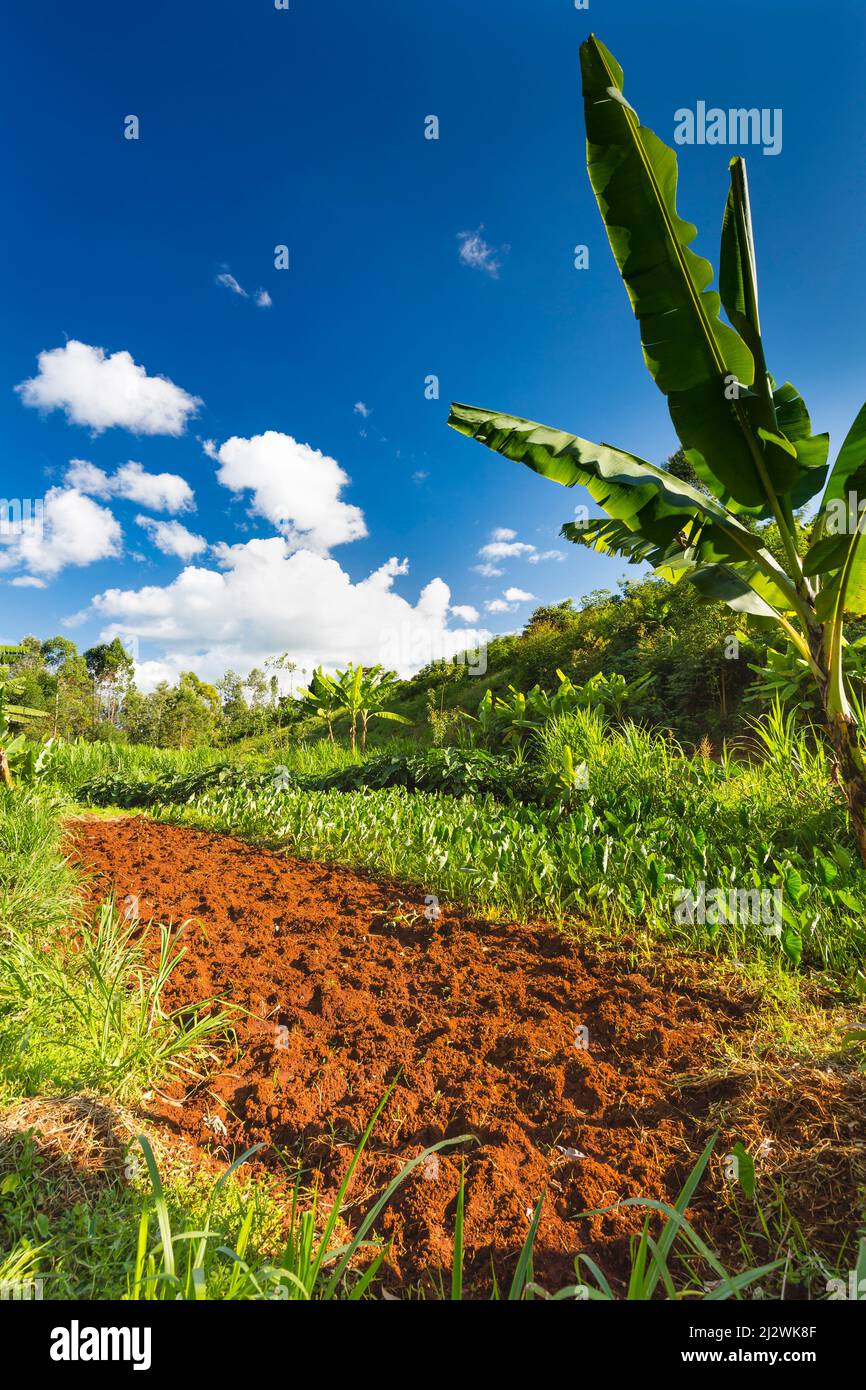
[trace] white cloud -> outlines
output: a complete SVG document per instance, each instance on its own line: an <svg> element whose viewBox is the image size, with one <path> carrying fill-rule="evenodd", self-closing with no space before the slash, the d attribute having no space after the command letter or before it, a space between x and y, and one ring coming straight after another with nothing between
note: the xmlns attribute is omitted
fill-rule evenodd
<svg viewBox="0 0 866 1390"><path fill-rule="evenodd" d="M490 563L482 563L472 567L473 571L481 575L486 578L492 578L501 576L504 572L502 569Z"/></svg>
<svg viewBox="0 0 866 1390"><path fill-rule="evenodd" d="M515 605L510 604L501 599L496 599L486 602L485 607L486 611L491 614L499 614L514 611Z"/></svg>
<svg viewBox="0 0 866 1390"><path fill-rule="evenodd" d="M28 587L38 589L45 589L47 586L45 581L34 576L30 575L26 575L16 577L9 581L11 587L15 587L24 588Z"/></svg>
<svg viewBox="0 0 866 1390"><path fill-rule="evenodd" d="M419 483L424 481L429 477L429 473L424 470L417 470L412 475L412 481Z"/></svg>
<svg viewBox="0 0 866 1390"><path fill-rule="evenodd" d="M534 564L547 561L561 561L565 559L564 552L554 549L551 549L540 552L538 552L528 557L529 563Z"/></svg>
<svg viewBox="0 0 866 1390"><path fill-rule="evenodd" d="M480 556L493 560L517 557L534 554L535 548L532 544L516 541L492 541L481 548L478 552Z"/></svg>
<svg viewBox="0 0 866 1390"><path fill-rule="evenodd" d="M218 449L214 440L210 439L200 440L204 452L208 457L214 460L218 459Z"/></svg>
<svg viewBox="0 0 866 1390"><path fill-rule="evenodd" d="M529 601L535 598L533 594L513 586L505 589L504 594L504 598L510 602L517 603Z"/></svg>
<svg viewBox="0 0 866 1390"><path fill-rule="evenodd" d="M353 408L355 413L360 414L363 418L368 418L372 413L371 408L366 405L362 400L355 403Z"/></svg>
<svg viewBox="0 0 866 1390"><path fill-rule="evenodd" d="M104 619L103 640L124 634L159 644L162 655L139 668L139 680L150 685L192 667L209 680L221 676L227 667L244 670L283 649L307 671L320 662L330 670L350 659L368 664L380 662L406 676L429 662L482 644L491 634L474 628L449 628L450 589L438 577L425 586L414 605L393 591L394 579L406 573L407 564L394 558L356 584L334 559L305 549L292 552L286 539L275 537L213 547L218 567L187 566L171 584L131 590L113 589L94 597L90 612Z"/></svg>
<svg viewBox="0 0 866 1390"><path fill-rule="evenodd" d="M65 477L66 485L84 493L103 498L114 496L131 501L155 511L164 511L174 514L194 509L194 494L186 480L179 475L167 473L153 474L146 471L140 463L131 461L123 465L112 476L85 460L72 459Z"/></svg>
<svg viewBox="0 0 866 1390"><path fill-rule="evenodd" d="M137 434L180 436L184 431L188 419L203 402L162 376L151 376L124 350L107 356L104 349L72 339L63 347L41 352L38 356L38 374L15 387L24 404L47 412L63 408L69 422L89 426L96 434L117 425Z"/></svg>
<svg viewBox="0 0 866 1390"><path fill-rule="evenodd" d="M249 299L250 295L237 280L235 276L226 269L215 277L215 283L224 287L234 294L245 299ZM260 308L271 307L272 302L271 296L265 288L259 288L255 291L254 300L255 305Z"/></svg>
<svg viewBox="0 0 866 1390"><path fill-rule="evenodd" d="M368 535L362 509L340 500L340 493L350 480L336 460L280 432L268 431L251 438L232 437L219 448L217 455L220 465L217 475L219 482L236 493L252 492L251 512L269 520L295 548L302 547L321 552Z"/></svg>
<svg viewBox="0 0 866 1390"><path fill-rule="evenodd" d="M497 527L491 533L491 540L480 549L478 553L487 563L475 566L475 571L487 577L497 577L502 571L489 562L517 558L522 558L535 565L543 561L564 559L563 552L556 550L539 551L535 545L517 540L517 532L511 528Z"/></svg>
<svg viewBox="0 0 866 1390"><path fill-rule="evenodd" d="M465 265L483 272L494 278L498 278L501 267L498 251L490 246L482 236L483 226L473 231L465 231L458 234L459 248L459 259ZM500 251L507 251L508 247L501 247Z"/></svg>
<svg viewBox="0 0 866 1390"><path fill-rule="evenodd" d="M0 570L23 568L30 572L22 577L27 582L35 577L52 578L68 566L82 567L103 559L114 558L121 553L122 531L112 512L75 489L54 487L44 497L42 526L24 524L16 531L4 533L0 530Z"/></svg>
<svg viewBox="0 0 866 1390"><path fill-rule="evenodd" d="M216 283L225 287L235 294L241 297L248 298L247 292L242 287L233 275L228 272L224 272L217 275L215 278Z"/></svg>
<svg viewBox="0 0 866 1390"><path fill-rule="evenodd" d="M451 614L462 621L472 623L477 621L479 617L478 609L470 605L452 605L450 609Z"/></svg>
<svg viewBox="0 0 866 1390"><path fill-rule="evenodd" d="M193 533L177 521L164 521L138 514L135 519L137 524L146 531L156 548L166 555L176 557L188 561L207 550L207 542L203 537Z"/></svg>

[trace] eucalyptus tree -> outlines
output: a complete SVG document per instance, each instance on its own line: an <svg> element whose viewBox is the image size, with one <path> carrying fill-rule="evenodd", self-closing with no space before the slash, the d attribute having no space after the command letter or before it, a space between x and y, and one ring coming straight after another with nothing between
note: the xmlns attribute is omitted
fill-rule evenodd
<svg viewBox="0 0 866 1390"><path fill-rule="evenodd" d="M828 471L829 436L815 433L801 394L787 381L778 386L767 368L760 318L755 250L745 163L732 158L721 236L718 293L712 289L713 267L690 249L697 229L681 218L676 208L677 164L675 154L639 118L623 94L623 70L602 43L592 35L580 48L589 177L616 261L637 319L646 367L664 396L684 454L701 487L611 444L599 444L521 417L454 403L449 422L455 429L566 487L583 484L606 517L563 525L563 536L599 551L648 564L669 582L690 581L707 600L718 600L785 635L809 671L816 687L862 857L866 864L866 772L861 738L865 713L846 683L843 663L845 619L866 615L866 405L861 409ZM801 556L795 513L820 496L807 547ZM764 533L774 524L782 543L771 553Z"/></svg>

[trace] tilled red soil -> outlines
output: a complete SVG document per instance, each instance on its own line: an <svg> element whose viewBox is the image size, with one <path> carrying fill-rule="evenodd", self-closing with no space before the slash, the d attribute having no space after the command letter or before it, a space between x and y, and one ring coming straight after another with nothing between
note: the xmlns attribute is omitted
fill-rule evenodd
<svg viewBox="0 0 866 1390"><path fill-rule="evenodd" d="M165 991L169 1008L216 995L243 1008L234 1018L238 1048L228 1048L204 1084L160 1115L205 1150L233 1153L263 1140L293 1170L299 1161L326 1196L342 1178L357 1140L391 1082L398 1083L355 1176L345 1216L349 1224L409 1159L440 1139L471 1133L477 1141L426 1160L405 1182L378 1224L391 1241L394 1280L420 1281L449 1268L461 1155L466 1163L466 1278L479 1289L489 1282L492 1261L500 1281L509 1276L540 1193L547 1191L535 1249L535 1278L550 1289L574 1281L574 1255L590 1252L614 1279L621 1272L626 1237L642 1220L636 1208L577 1222L579 1213L631 1196L674 1197L707 1137L706 1126L680 1103L676 1077L706 1071L725 1031L742 1025L754 1002L733 982L723 986L690 960L669 957L637 970L623 954L599 954L552 927L484 921L447 907L435 922L424 919L422 896L339 867L289 859L231 838L134 818L79 821L70 826L77 859L93 877L94 895L136 896L142 921L190 922L182 937L187 952Z"/></svg>

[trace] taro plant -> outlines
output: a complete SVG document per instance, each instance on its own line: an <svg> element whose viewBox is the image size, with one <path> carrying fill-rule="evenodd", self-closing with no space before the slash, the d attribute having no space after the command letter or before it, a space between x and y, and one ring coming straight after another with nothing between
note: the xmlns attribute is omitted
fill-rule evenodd
<svg viewBox="0 0 866 1390"><path fill-rule="evenodd" d="M580 48L589 175L614 255L639 323L645 362L666 402L698 487L621 449L495 411L454 403L449 422L455 429L566 487L583 484L606 516L563 526L565 537L606 553L648 563L667 581L690 580L705 599L719 601L786 635L807 667L819 699L861 854L866 864L866 783L859 702L852 700L843 668L845 619L866 615L866 505L856 504L858 493L866 497L866 405L860 410L828 474L829 436L815 433L800 393L788 381L778 387L767 369L760 321L755 253L745 164L733 158L722 227L718 293L711 289L712 266L689 249L697 231L676 209L677 164L674 152L640 121L623 94L623 70L602 43L592 35ZM822 493L806 551L801 557L795 513ZM777 560L765 534L773 526L778 533Z"/></svg>
<svg viewBox="0 0 866 1390"><path fill-rule="evenodd" d="M621 723L631 714L637 714L645 697L655 682L655 675L650 672L643 673L630 682L619 672L608 674L600 672L588 680L581 690L581 702L592 708L596 708L612 720Z"/></svg>

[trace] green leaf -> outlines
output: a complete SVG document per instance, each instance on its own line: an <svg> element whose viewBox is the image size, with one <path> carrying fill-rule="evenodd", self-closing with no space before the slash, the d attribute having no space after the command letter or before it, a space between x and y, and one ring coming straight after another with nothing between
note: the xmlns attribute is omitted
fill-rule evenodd
<svg viewBox="0 0 866 1390"><path fill-rule="evenodd" d="M839 871L836 865L830 860L823 856L818 856L818 863L819 870L824 886L830 886L838 876Z"/></svg>
<svg viewBox="0 0 866 1390"><path fill-rule="evenodd" d="M746 1197L750 1200L754 1198L756 1186L755 1179L755 1168L753 1160L741 1141L737 1141L732 1148L732 1153L736 1160L737 1179Z"/></svg>
<svg viewBox="0 0 866 1390"><path fill-rule="evenodd" d="M639 122L634 112L622 97L623 71L601 41L591 36L580 48L590 178L614 254L640 325L644 356L651 374L664 394L709 382L719 386L728 372L747 385L752 382L754 366L750 352L737 333L720 320L720 297L709 289L713 267L688 249L697 234L694 226L679 217L676 207L677 163L675 153Z"/></svg>
<svg viewBox="0 0 866 1390"><path fill-rule="evenodd" d="M866 403L864 403L847 434L831 471L823 497L820 511L815 523L814 534L817 538L822 534L824 518L828 502L846 499L855 477L866 463Z"/></svg>
<svg viewBox="0 0 866 1390"><path fill-rule="evenodd" d="M738 155L729 162L731 185L724 212L719 265L719 285L721 300L728 318L746 343L756 363L756 377L758 365L765 366L761 335L758 302L757 272L745 162Z"/></svg>
<svg viewBox="0 0 866 1390"><path fill-rule="evenodd" d="M712 266L689 249L697 230L677 214L677 163L675 153L639 122L629 105L620 99L623 74L615 59L593 35L581 47L589 175L614 254L640 325L645 360L655 382L667 397L671 417L691 464L732 510L769 516L773 511L773 491L779 492L791 469L775 477L780 460L773 450L763 452L752 434L746 401L739 398L755 379L755 360L745 340L720 319L720 296L710 289ZM726 291L737 301L732 285L741 270L745 247L734 247L729 233L726 263ZM773 424L765 406L764 426Z"/></svg>
<svg viewBox="0 0 866 1390"><path fill-rule="evenodd" d="M802 939L799 933L789 926L783 933L781 942L784 953L795 966L799 966L802 958Z"/></svg>
<svg viewBox="0 0 866 1390"><path fill-rule="evenodd" d="M825 481L829 440L829 434L813 435L809 414L804 401L794 386L788 381L773 391L773 402L779 430L795 447L800 468L800 478L791 491L790 499L793 510L799 509L822 489Z"/></svg>
<svg viewBox="0 0 866 1390"><path fill-rule="evenodd" d="M582 529L596 543L650 561L666 579L681 565L693 583L699 566L720 564L734 568L737 580L727 579L733 598L741 598L751 588L773 609L790 612L799 602L792 582L757 537L719 503L667 471L613 446L594 443L520 417L455 403L449 417L449 426L567 488L581 483L618 526L601 528L595 522ZM585 540L574 523L566 523L562 533L575 542ZM632 533L636 540L630 543L625 533Z"/></svg>

